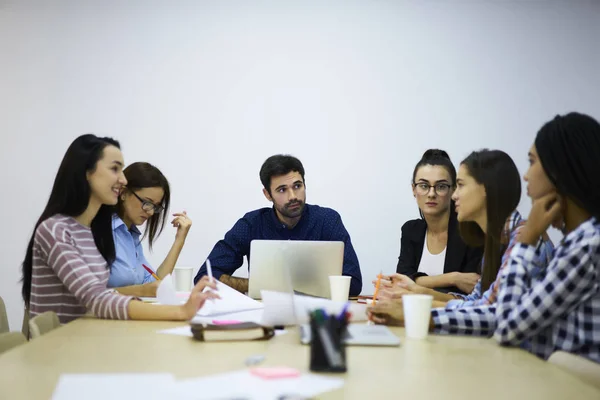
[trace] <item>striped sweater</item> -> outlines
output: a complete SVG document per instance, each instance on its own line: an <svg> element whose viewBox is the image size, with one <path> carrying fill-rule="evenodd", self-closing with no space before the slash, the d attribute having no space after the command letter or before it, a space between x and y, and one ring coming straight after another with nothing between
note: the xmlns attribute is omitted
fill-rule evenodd
<svg viewBox="0 0 600 400"><path fill-rule="evenodd" d="M106 261L96 247L91 229L82 225L73 218L58 214L43 221L38 227L35 233L33 248L33 264L30 311L32 317L47 311L56 311L61 323L66 323L84 315L89 311L98 317L112 319L128 319L127 306L133 297L120 295L106 288L110 273Z"/></svg>

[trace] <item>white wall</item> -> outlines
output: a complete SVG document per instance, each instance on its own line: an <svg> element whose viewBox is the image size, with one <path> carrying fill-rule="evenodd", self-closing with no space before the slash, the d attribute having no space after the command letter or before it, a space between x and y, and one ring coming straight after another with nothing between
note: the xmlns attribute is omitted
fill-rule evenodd
<svg viewBox="0 0 600 400"><path fill-rule="evenodd" d="M244 212L266 205L257 173L264 158L280 151L298 156L305 163L309 202L337 208L350 232L362 266L365 292L373 292L369 281L379 271L391 272L395 268L402 223L418 214L409 186L411 171L423 151L432 146L448 150L456 164L475 148L501 148L513 156L522 172L526 166L526 153L539 126L557 113L578 110L600 117L598 94L600 86L600 7L598 1L474 1L250 2L244 1L162 2L38 1L0 2L0 111L2 195L0 242L0 293L7 303L12 330L21 326L20 265L34 223L44 206L59 163L69 143L79 134L92 132L120 139L127 162L142 160L157 164L172 182L172 210L186 209L195 221L179 263L198 267L215 243ZM174 232L170 228L159 240L150 261L158 264L172 243ZM529 202L524 198L520 210L529 212Z"/></svg>

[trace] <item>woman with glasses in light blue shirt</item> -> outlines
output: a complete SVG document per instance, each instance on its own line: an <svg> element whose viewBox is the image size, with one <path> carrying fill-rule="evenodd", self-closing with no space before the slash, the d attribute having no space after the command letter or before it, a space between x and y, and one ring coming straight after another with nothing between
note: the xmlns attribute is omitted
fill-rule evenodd
<svg viewBox="0 0 600 400"><path fill-rule="evenodd" d="M145 258L141 242L147 236L150 250L154 241L161 233L166 223L170 199L170 190L168 181L158 168L148 163L142 162L137 162L130 165L123 171L128 183L120 194L117 206L117 213L113 215L112 224L116 254L116 258L111 266L108 287L113 288L123 294L145 297L155 297L158 284L153 274L160 279L172 273L192 223L185 211L173 214L174 218L171 222L177 229L174 243L162 264L155 270ZM137 227L146 223L144 234Z"/></svg>

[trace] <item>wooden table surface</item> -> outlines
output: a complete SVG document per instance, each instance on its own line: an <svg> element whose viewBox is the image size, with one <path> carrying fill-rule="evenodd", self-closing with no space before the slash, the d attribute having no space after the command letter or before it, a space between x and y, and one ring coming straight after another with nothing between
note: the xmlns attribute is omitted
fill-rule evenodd
<svg viewBox="0 0 600 400"><path fill-rule="evenodd" d="M0 399L49 399L61 373L162 372L173 373L177 379L196 377L242 369L246 358L252 355L262 354L266 356L263 366L290 366L308 372L309 347L299 343L298 333L295 328L288 329L288 333L263 342L204 343L182 336L156 334L157 330L179 326L183 323L135 321L116 321L82 318L59 328L39 338L5 353L0 356ZM566 372L520 349L499 347L492 339L433 335L422 341L404 339L403 328L392 328L402 339L402 345L396 348L347 347L348 373L334 375L345 378L344 388L318 397L325 399L386 399L391 398L416 399L467 399L472 398L514 400L519 399L600 399L600 391L580 381Z"/></svg>

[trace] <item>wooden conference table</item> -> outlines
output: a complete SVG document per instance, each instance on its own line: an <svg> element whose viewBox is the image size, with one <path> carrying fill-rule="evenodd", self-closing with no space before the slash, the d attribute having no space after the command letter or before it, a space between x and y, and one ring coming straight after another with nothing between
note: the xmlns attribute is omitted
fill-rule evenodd
<svg viewBox="0 0 600 400"><path fill-rule="evenodd" d="M0 399L49 399L62 373L168 372L174 374L177 379L195 377L244 369L244 361L251 355L262 354L266 356L263 366L290 366L308 372L309 347L300 344L295 327L269 341L253 342L204 343L182 336L156 334L157 330L181 326L183 323L135 321L116 321L81 318L0 356ZM586 384L555 366L547 363L520 349L499 347L492 339L430 335L425 341L406 340L402 328L392 328L402 339L402 346L395 348L349 347L347 351L348 373L334 375L345 378L344 388L318 396L323 399L437 399L470 398L514 400L519 399L600 399L600 390Z"/></svg>

